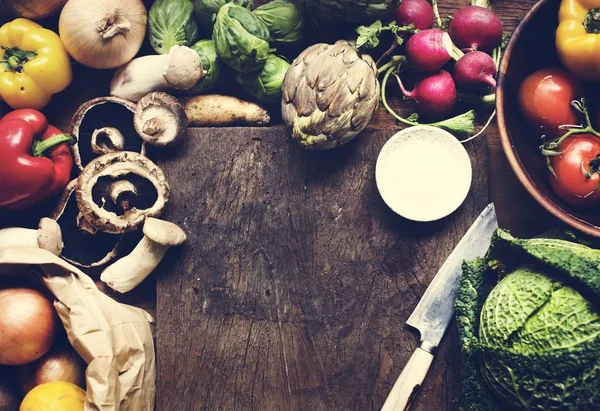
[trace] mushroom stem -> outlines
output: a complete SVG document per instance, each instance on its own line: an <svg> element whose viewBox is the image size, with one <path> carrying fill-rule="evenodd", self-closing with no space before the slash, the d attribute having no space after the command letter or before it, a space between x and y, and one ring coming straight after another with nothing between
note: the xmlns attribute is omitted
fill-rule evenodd
<svg viewBox="0 0 600 411"><path fill-rule="evenodd" d="M162 55L154 55L139 57L134 59L116 71L110 86L110 95L120 97L135 102L139 101L142 97L151 92L171 89L184 90L191 88L206 75L202 68L201 60L197 52L185 46L174 46L168 54Z"/></svg>
<svg viewBox="0 0 600 411"><path fill-rule="evenodd" d="M124 150L125 146L125 138L119 130L113 127L102 127L104 128L97 129L92 133L91 140L92 151L96 154L100 155Z"/></svg>
<svg viewBox="0 0 600 411"><path fill-rule="evenodd" d="M162 131L164 131L165 128L163 123L160 119L156 118L151 118L145 122L142 129L143 133L147 134L148 135L153 136Z"/></svg>
<svg viewBox="0 0 600 411"><path fill-rule="evenodd" d="M101 280L114 290L120 293L125 293L130 291L142 282L159 264L170 247L178 245L184 242L186 238L185 234L176 224L153 218L147 218L143 228L144 236L138 244L130 254L120 259L105 269L101 275Z"/></svg>
<svg viewBox="0 0 600 411"><path fill-rule="evenodd" d="M112 201L120 210L125 211L129 210L135 207L137 196L137 189L133 183L127 180L118 180L110 184L109 191L109 196Z"/></svg>
<svg viewBox="0 0 600 411"><path fill-rule="evenodd" d="M114 290L120 293L125 293L130 291L141 283L158 265L169 248L169 246L161 245L154 242L145 236L130 254L120 259L108 267L101 273L101 280Z"/></svg>
<svg viewBox="0 0 600 411"><path fill-rule="evenodd" d="M0 249L14 247L21 247L40 248L48 251L58 256L62 253L63 244L61 230L58 224L53 220L49 218L42 218L37 229L31 229L15 227L0 229Z"/></svg>

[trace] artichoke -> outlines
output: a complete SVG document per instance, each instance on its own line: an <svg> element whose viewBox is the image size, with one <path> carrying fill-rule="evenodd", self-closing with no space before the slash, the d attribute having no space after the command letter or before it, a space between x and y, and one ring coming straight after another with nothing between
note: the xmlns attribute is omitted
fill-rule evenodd
<svg viewBox="0 0 600 411"><path fill-rule="evenodd" d="M282 85L286 73L290 66L288 62L281 58L274 55L269 55L265 65L262 70L254 73L237 73L235 77L238 84L253 97L260 102L265 103L274 103L280 100Z"/></svg>
<svg viewBox="0 0 600 411"><path fill-rule="evenodd" d="M213 40L209 39L210 40L200 40L190 47L192 49L197 52L200 57L202 67L206 72L205 77L198 82L195 86L190 89L184 91L184 93L193 95L207 93L212 91L221 83L221 66L222 64L216 53Z"/></svg>
<svg viewBox="0 0 600 411"><path fill-rule="evenodd" d="M321 19L332 20L341 22L360 23L366 24L371 23L377 20L388 20L393 18L393 14L401 0L303 0L307 11Z"/></svg>
<svg viewBox="0 0 600 411"><path fill-rule="evenodd" d="M194 12L198 21L201 32L208 34L212 33L214 22L217 14L222 6L229 2L236 4L250 10L254 1L250 0L194 0Z"/></svg>
<svg viewBox="0 0 600 411"><path fill-rule="evenodd" d="M250 11L231 2L222 7L218 12L213 31L213 39L217 54L222 61L237 71L247 73L260 70L264 65L270 52L269 43L270 39L269 30L261 20Z"/></svg>
<svg viewBox="0 0 600 411"><path fill-rule="evenodd" d="M188 46L194 43L199 37L198 28L193 13L193 3L189 0L158 0L150 7L148 22L148 30L150 42L155 51L160 54L167 54L174 45L184 46Z"/></svg>
<svg viewBox="0 0 600 411"><path fill-rule="evenodd" d="M282 90L282 117L286 124L292 127L292 138L308 149L323 150L330 149L348 142L358 135L367 125L378 106L380 86L377 77L377 68L372 58L367 55L361 55L346 41L340 40L333 45L323 44L316 44L303 51L292 64L285 77Z"/></svg>
<svg viewBox="0 0 600 411"><path fill-rule="evenodd" d="M271 40L274 44L285 44L294 43L302 39L304 32L304 20L302 10L289 0L274 0L255 9L253 13L260 18L269 29Z"/></svg>

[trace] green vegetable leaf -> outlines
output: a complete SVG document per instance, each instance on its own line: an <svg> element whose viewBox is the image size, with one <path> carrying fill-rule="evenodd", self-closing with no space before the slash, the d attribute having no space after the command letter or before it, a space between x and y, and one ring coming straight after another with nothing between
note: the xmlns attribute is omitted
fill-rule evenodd
<svg viewBox="0 0 600 411"><path fill-rule="evenodd" d="M453 16L447 16L442 19L442 23L440 29L445 30L443 31L448 31L449 27L450 24L453 19Z"/></svg>
<svg viewBox="0 0 600 411"><path fill-rule="evenodd" d="M586 410L600 409L600 310L596 302L600 299L600 251L569 241L547 238L517 239L502 230L497 230L487 257L465 263L457 292L455 311L461 345L463 391L458 401L461 410L470 411L521 409L532 411Z"/></svg>
<svg viewBox="0 0 600 411"><path fill-rule="evenodd" d="M253 4L252 0L194 0L194 13L199 24L199 28L202 33L208 36L212 35L214 23L215 23L217 14L222 6L230 2L232 3L250 10Z"/></svg>
<svg viewBox="0 0 600 411"><path fill-rule="evenodd" d="M379 35L382 30L382 22L378 20L369 26L361 26L356 29L356 31L359 35L356 41L356 48L359 49L363 47L368 49L375 48L379 45Z"/></svg>
<svg viewBox="0 0 600 411"><path fill-rule="evenodd" d="M174 45L188 46L194 43L199 37L198 27L194 18L193 11L193 3L189 0L156 0L150 8L148 22L150 43L157 53L162 54L167 54Z"/></svg>
<svg viewBox="0 0 600 411"><path fill-rule="evenodd" d="M289 0L274 0L255 9L253 12L267 27L270 33L271 41L277 44L292 44L301 40L304 35L304 17L301 9Z"/></svg>
<svg viewBox="0 0 600 411"><path fill-rule="evenodd" d="M217 16L213 32L213 39L217 54L222 61L238 72L249 73L262 69L270 53L270 34L268 29L260 19L247 9L229 2L221 8Z"/></svg>
<svg viewBox="0 0 600 411"><path fill-rule="evenodd" d="M470 136L474 132L475 126L475 110L469 110L469 111L446 120L441 121L429 124L429 125L441 128L454 134L458 136Z"/></svg>
<svg viewBox="0 0 600 411"><path fill-rule="evenodd" d="M414 122L418 122L419 117L418 113L411 113L406 119L409 121Z"/></svg>
<svg viewBox="0 0 600 411"><path fill-rule="evenodd" d="M278 103L281 99L283 81L290 65L287 61L280 57L270 54L264 66L260 71L252 73L236 73L235 80L247 93L260 102L265 103Z"/></svg>

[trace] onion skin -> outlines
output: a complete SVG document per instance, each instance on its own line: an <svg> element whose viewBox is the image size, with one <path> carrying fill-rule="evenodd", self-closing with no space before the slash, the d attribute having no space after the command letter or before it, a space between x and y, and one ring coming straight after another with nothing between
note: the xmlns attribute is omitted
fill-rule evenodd
<svg viewBox="0 0 600 411"><path fill-rule="evenodd" d="M86 365L79 355L70 347L61 347L59 348L54 348L41 358L31 363L25 365L17 369L17 378L18 384L23 393L27 393L37 386L46 383L59 381L72 383L85 389L85 373Z"/></svg>
<svg viewBox="0 0 600 411"><path fill-rule="evenodd" d="M7 288L0 291L0 343L0 364L9 365L22 365L36 360L45 354L51 347L55 337L57 322L57 314L51 302L39 292L28 288Z"/></svg>
<svg viewBox="0 0 600 411"><path fill-rule="evenodd" d="M144 40L146 31L147 12L142 0L69 0L62 10L59 20L59 33L64 46L70 55L78 62L88 67L99 69L112 69L123 65L133 59L140 49Z"/></svg>
<svg viewBox="0 0 600 411"><path fill-rule="evenodd" d="M8 0L4 2L20 16L29 19L43 19L51 16L57 13L60 9L68 0Z"/></svg>

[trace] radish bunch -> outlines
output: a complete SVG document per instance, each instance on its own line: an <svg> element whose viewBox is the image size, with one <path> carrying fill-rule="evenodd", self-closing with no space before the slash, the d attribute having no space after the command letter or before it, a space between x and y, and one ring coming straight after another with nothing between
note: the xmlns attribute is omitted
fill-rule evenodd
<svg viewBox="0 0 600 411"><path fill-rule="evenodd" d="M441 119L447 117L453 110L458 99L458 91L484 94L491 93L496 86L495 77L499 60L498 48L502 45L503 29L501 20L489 7L487 0L473 0L471 5L462 8L455 13L448 27L448 32L438 28L433 28L436 18L440 26L440 19L436 9L425 0L403 0L396 12L396 24L402 27L412 25L417 29L405 44L405 53L411 68L424 76L416 84L413 90L406 90L398 76L399 84L404 96L415 100L418 113L431 119ZM454 60L453 70L449 65ZM449 71L441 70L446 67Z"/></svg>

